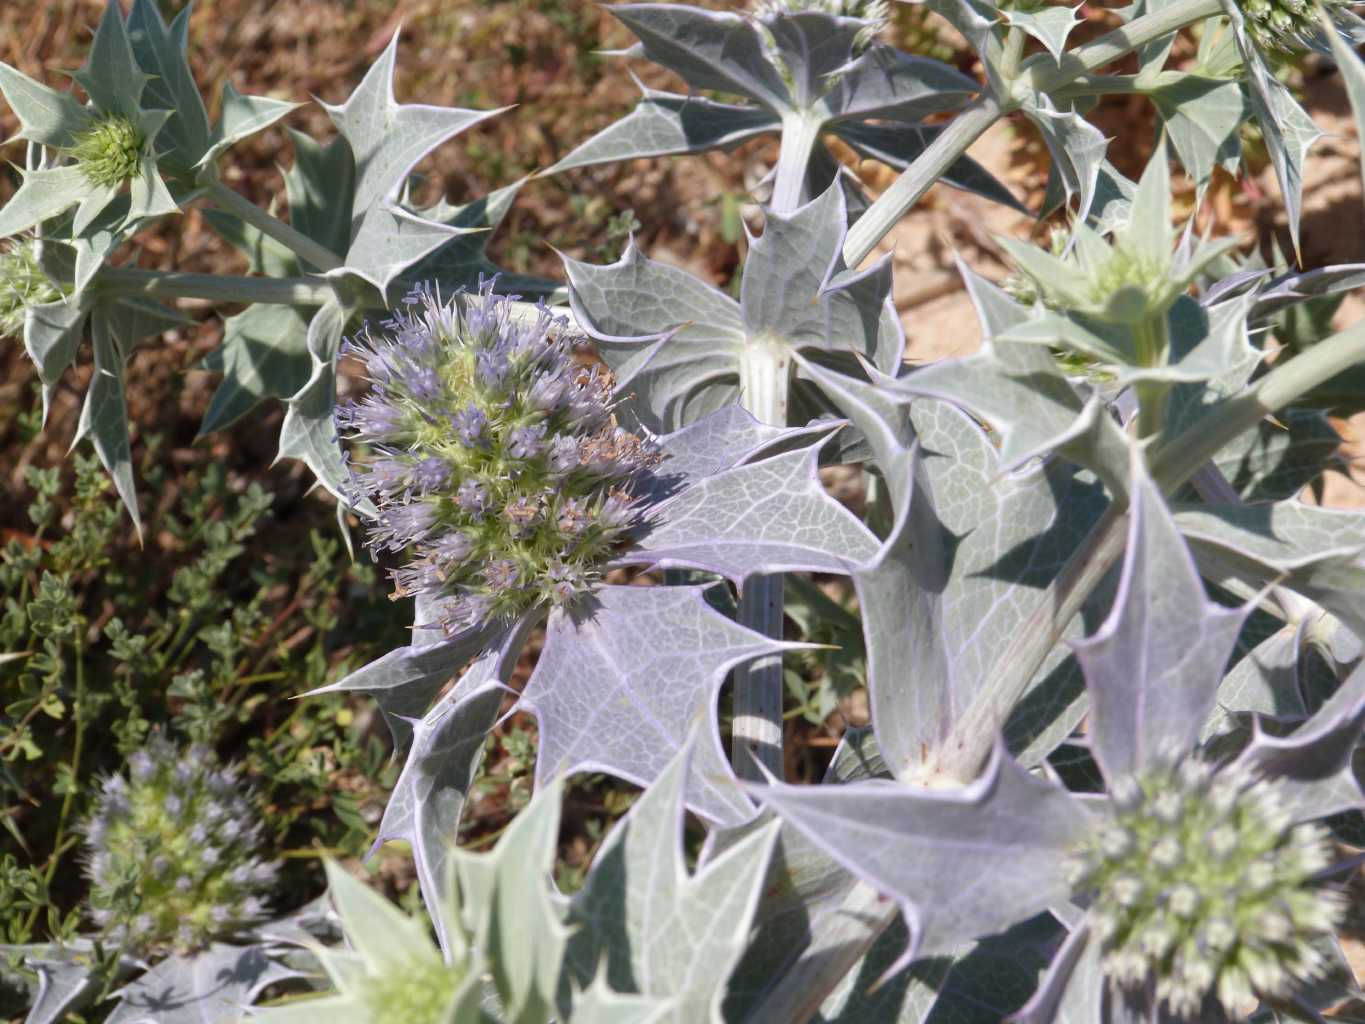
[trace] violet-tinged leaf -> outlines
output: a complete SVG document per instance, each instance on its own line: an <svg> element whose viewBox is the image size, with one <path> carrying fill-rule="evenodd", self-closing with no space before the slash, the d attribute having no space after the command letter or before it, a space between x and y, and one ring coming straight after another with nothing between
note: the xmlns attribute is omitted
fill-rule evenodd
<svg viewBox="0 0 1365 1024"><path fill-rule="evenodd" d="M778 784L750 788L751 793L845 867L899 903L913 939L892 972L919 958L951 953L964 942L1000 931L1068 898L1071 890L1060 867L1064 854L1090 827L1090 813L1065 790L1032 777L998 747L982 777L963 789L923 789L896 783L869 781L842 787L803 787Z"/></svg>
<svg viewBox="0 0 1365 1024"><path fill-rule="evenodd" d="M784 428L763 424L739 405L730 405L696 422L658 439L658 445L666 457L657 470L651 493L657 500L692 486L708 477L748 462L781 443L790 443L815 434L828 434L828 424L817 424L807 428Z"/></svg>
<svg viewBox="0 0 1365 1024"><path fill-rule="evenodd" d="M761 36L752 20L734 13L709 11L683 4L648 3L615 5L609 10L640 39L645 57L681 75L694 89L712 89L749 98L779 113L791 107L792 99L777 69L768 58Z"/></svg>
<svg viewBox="0 0 1365 1024"><path fill-rule="evenodd" d="M1361 663L1315 715L1287 737L1279 738L1258 731L1251 743L1238 759L1238 764L1280 781L1286 788L1296 821L1309 821L1344 811L1365 808L1365 798L1352 766L1352 758L1365 723L1365 663Z"/></svg>
<svg viewBox="0 0 1365 1024"><path fill-rule="evenodd" d="M537 786L560 774L587 770L603 771L648 787L681 748L690 729L699 719L707 723L696 743L687 790L688 806L711 822L734 825L753 816L753 807L739 790L721 748L714 712L720 687L730 669L758 657L798 646L766 638L723 617L706 603L702 587L653 587L603 586L578 618L558 610L550 615L542 654L521 698L537 717L540 739L536 768Z"/></svg>
<svg viewBox="0 0 1365 1024"><path fill-rule="evenodd" d="M768 110L747 106L721 103L697 96L688 96L653 90L641 85L643 97L631 112L576 147L568 154L541 174L547 175L596 164L639 158L699 153L718 148L727 150L756 135L781 129L780 119Z"/></svg>
<svg viewBox="0 0 1365 1024"><path fill-rule="evenodd" d="M192 956L173 956L159 963L121 990L121 1002L106 1019L107 1024L220 1024L239 1019L242 1012L269 985L295 977L297 972L271 958L265 946L243 947L217 943Z"/></svg>
<svg viewBox="0 0 1365 1024"><path fill-rule="evenodd" d="M1130 526L1121 579L1110 616L1096 634L1073 646L1084 672L1093 710L1090 734L1092 751L1108 781L1143 772L1191 750L1214 703L1217 683L1234 645L1247 610L1225 608L1207 600L1196 566L1158 490L1136 459L1130 494Z"/></svg>
<svg viewBox="0 0 1365 1024"><path fill-rule="evenodd" d="M368 693L376 699L393 736L395 749L404 750L413 734L413 722L425 716L437 694L460 668L487 648L493 638L491 631L479 624L447 638L439 629L422 629L420 621L414 631L412 644L399 648L352 672L338 681L304 694L308 696L331 692L354 691Z"/></svg>
<svg viewBox="0 0 1365 1024"><path fill-rule="evenodd" d="M1332 612L1358 634L1365 635L1365 543L1358 512L1309 506L1293 499L1269 504L1225 506L1175 506L1176 524L1189 542L1203 574L1213 582L1236 578L1256 589L1277 583L1299 592Z"/></svg>
<svg viewBox="0 0 1365 1024"><path fill-rule="evenodd" d="M843 573L876 555L876 541L858 519L823 490L816 471L823 438L798 449L718 472L657 506L645 533L619 560L624 563L645 563L665 568L695 568L717 573L739 582L753 575L795 570Z"/></svg>
<svg viewBox="0 0 1365 1024"><path fill-rule="evenodd" d="M495 724L506 690L503 685L520 653L525 630L513 630L496 639L465 672L456 688L413 726L413 742L380 824L374 850L385 841L402 840L410 845L422 894L428 908L446 907L451 895L446 889L448 858L458 839L459 824L471 784L481 762L487 733ZM450 940L440 914L432 914L443 948Z"/></svg>
<svg viewBox="0 0 1365 1024"><path fill-rule="evenodd" d="M1267 715L1280 720L1302 720L1309 713L1304 698L1304 681L1299 677L1308 660L1303 648L1307 622L1288 623L1257 645L1236 663L1220 683L1216 694L1214 711L1201 729L1201 739L1207 741L1233 726L1232 716L1249 713Z"/></svg>
<svg viewBox="0 0 1365 1024"><path fill-rule="evenodd" d="M603 958L612 988L670 1000L670 1011L660 1019L681 1024L720 1023L725 984L745 948L777 830L775 824L758 830L688 875L681 843L685 789L690 789L698 769L688 763L693 746L685 737L648 789L610 833L599 850L583 890L572 900L569 923L577 929L569 944L565 968L582 984L595 975Z"/></svg>

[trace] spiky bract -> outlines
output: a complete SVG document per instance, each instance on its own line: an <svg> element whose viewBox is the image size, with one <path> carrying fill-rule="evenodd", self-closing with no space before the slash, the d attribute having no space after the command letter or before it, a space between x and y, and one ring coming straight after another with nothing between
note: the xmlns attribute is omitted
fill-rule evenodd
<svg viewBox="0 0 1365 1024"><path fill-rule="evenodd" d="M365 360L374 389L365 399L338 409L339 432L372 450L352 472L353 487L376 504L380 514L368 537L371 547L396 551L411 547L415 557L394 573L398 594L435 597L442 625L450 632L489 619L508 619L537 607L572 603L590 591L608 558L640 516L634 487L659 459L650 445L613 424L610 373L575 360L572 341L545 309L529 319L518 317L513 301L485 289L444 303L429 289L409 294L401 311L349 349Z"/></svg>
<svg viewBox="0 0 1365 1024"><path fill-rule="evenodd" d="M21 337L24 329L25 314L28 307L56 301L61 298L61 294L41 268L38 259L37 243L35 239L27 237L9 241L0 254L0 337Z"/></svg>
<svg viewBox="0 0 1365 1024"><path fill-rule="evenodd" d="M1089 901L1097 935L1103 946L1103 970L1121 990L1151 990L1180 1019L1194 1019L1209 998L1234 1015L1256 997L1281 997L1321 972L1325 963L1315 944L1330 937L1345 911L1341 895L1312 881L1335 858L1327 831L1318 824L1294 824L1292 803L1282 782L1257 778L1238 768L1217 771L1192 757L1135 778L1120 779L1111 789L1111 812L1075 852L1072 875L1077 898Z"/></svg>
<svg viewBox="0 0 1365 1024"><path fill-rule="evenodd" d="M111 188L120 186L137 176L145 141L138 127L128 118L118 115L106 115L78 135L70 152L86 178L94 185Z"/></svg>
<svg viewBox="0 0 1365 1024"><path fill-rule="evenodd" d="M856 18L868 22L868 27L858 34L855 44L860 48L866 48L876 39L887 25L890 15L890 6L887 0L757 0L754 7L755 13L762 17L769 17L814 12L818 12L840 17Z"/></svg>
<svg viewBox="0 0 1365 1024"><path fill-rule="evenodd" d="M129 776L116 774L105 780L93 814L84 824L94 920L111 940L141 953L172 948L183 951L201 948L216 938L226 938L263 919L277 869L253 855L262 837L258 814L236 766L219 767L210 750L196 744L183 749L158 736L129 759Z"/></svg>

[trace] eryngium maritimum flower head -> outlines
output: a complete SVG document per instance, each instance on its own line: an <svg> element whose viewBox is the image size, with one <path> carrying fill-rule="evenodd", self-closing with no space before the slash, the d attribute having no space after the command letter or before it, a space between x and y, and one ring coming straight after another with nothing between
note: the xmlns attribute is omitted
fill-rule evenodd
<svg viewBox="0 0 1365 1024"><path fill-rule="evenodd" d="M61 298L60 293L40 267L38 260L36 240L27 237L10 240L0 252L0 337L19 337L23 334L26 309L30 306L56 301Z"/></svg>
<svg viewBox="0 0 1365 1024"><path fill-rule="evenodd" d="M186 951L203 947L213 939L228 937L260 920L275 879L275 868L254 855L261 833L257 812L235 766L219 768L211 751L196 744L183 749L158 736L129 759L129 775L114 774L105 780L93 814L84 824L94 920L112 940L142 953L173 948Z"/></svg>
<svg viewBox="0 0 1365 1024"><path fill-rule="evenodd" d="M1327 829L1317 824L1294 824L1286 784L1235 767L1216 772L1206 763L1190 757L1171 766L1120 780L1112 789L1111 810L1075 851L1072 866L1077 898L1089 902L1103 952L1103 970L1120 989L1143 990L1152 985L1156 996L1179 1019L1194 1019L1206 997L1211 995L1233 1016L1257 997L1285 997L1300 983L1318 975L1326 965L1315 944L1330 938L1345 913L1341 894L1313 883L1313 877L1335 861Z"/></svg>
<svg viewBox="0 0 1365 1024"><path fill-rule="evenodd" d="M371 450L351 471L354 491L371 499L380 511L367 540L372 549L413 550L414 558L393 574L400 596L423 595L440 601L442 623L450 632L490 618L511 618L538 606L566 605L585 594L599 577L602 566L638 519L633 486L659 459L650 446L613 424L610 373L575 361L571 341L545 309L530 319L517 316L517 305L488 288L444 302L429 289L414 290L398 313L349 348L364 360L374 388L364 399L338 409L338 432Z"/></svg>
<svg viewBox="0 0 1365 1024"><path fill-rule="evenodd" d="M111 188L120 186L137 176L144 140L138 127L126 117L111 114L103 117L77 136L75 145L70 151L85 177L94 185Z"/></svg>

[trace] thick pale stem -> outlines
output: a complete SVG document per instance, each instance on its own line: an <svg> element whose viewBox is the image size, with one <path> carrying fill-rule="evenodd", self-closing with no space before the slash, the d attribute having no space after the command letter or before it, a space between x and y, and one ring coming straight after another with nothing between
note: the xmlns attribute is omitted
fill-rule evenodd
<svg viewBox="0 0 1365 1024"><path fill-rule="evenodd" d="M1139 404L1137 423L1137 436L1142 439L1154 437L1160 433L1164 425L1170 385L1166 382L1144 380L1137 383L1134 390ZM1167 361L1167 352L1169 341L1167 320L1164 312L1161 316L1149 318L1137 325L1136 332L1137 357L1141 366L1152 368L1163 366Z"/></svg>
<svg viewBox="0 0 1365 1024"><path fill-rule="evenodd" d="M997 119L1017 108L1022 98L1034 93L1052 93L1140 47L1221 12L1221 0L1189 0L1142 17L1068 53L1055 66L1049 57L1028 59L1010 97L983 96L967 107L870 207L849 232L843 255L848 266L857 266L896 223Z"/></svg>
<svg viewBox="0 0 1365 1024"><path fill-rule="evenodd" d="M266 303L299 306L321 306L336 295L333 287L323 279L313 277L275 278L260 276L231 276L106 267L99 272L97 288L107 293L130 295L141 294L163 299L198 299L216 302Z"/></svg>
<svg viewBox="0 0 1365 1024"><path fill-rule="evenodd" d="M739 778L763 782L764 776L759 766L780 779L783 775L782 720L783 671L781 654L760 658L736 670L735 676L732 763ZM745 408L763 423L785 426L792 364L785 345L765 343L762 339L751 339L740 360L741 401ZM741 591L740 623L773 639L783 638L783 579L781 575L748 578Z"/></svg>
<svg viewBox="0 0 1365 1024"><path fill-rule="evenodd" d="M337 254L304 235L288 224L265 211L232 189L215 180L210 182L206 188L207 198L223 209L232 213L288 248L306 262L322 272L337 269L343 265L343 260Z"/></svg>
<svg viewBox="0 0 1365 1024"><path fill-rule="evenodd" d="M782 128L780 152L775 174L775 183L770 205L772 211L781 214L789 213L801 206L810 158L819 137L820 121L798 113L784 119Z"/></svg>

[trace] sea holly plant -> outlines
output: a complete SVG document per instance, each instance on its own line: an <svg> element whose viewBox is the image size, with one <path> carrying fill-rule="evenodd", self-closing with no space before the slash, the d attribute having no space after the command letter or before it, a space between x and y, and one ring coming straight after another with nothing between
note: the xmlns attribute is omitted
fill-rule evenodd
<svg viewBox="0 0 1365 1024"><path fill-rule="evenodd" d="M235 779L155 741L89 808L91 912L100 939L7 951L33 968L35 1024L116 991L112 1021L214 1019L268 994L267 1019L587 1021L1196 1021L1316 1013L1349 988L1337 943L1362 795L1352 768L1365 715L1365 534L1360 513L1302 503L1339 442L1324 412L1358 408L1365 326L1333 330L1320 302L1361 283L1360 267L1264 268L1172 221L1173 158L1203 203L1218 170L1236 171L1247 112L1258 122L1297 239L1304 161L1319 133L1277 72L1300 44L1334 55L1361 116L1360 23L1346 3L1190 0L1133 5L1110 30L1073 46L1081 8L931 0L980 58L979 79L884 44L882 4L778 1L723 14L667 2L614 7L643 56L677 74L693 93L656 92L549 169L556 174L612 160L722 149L765 133L780 136L771 192L746 234L735 293L650 256L647 236L605 267L564 255L565 284L500 274L484 244L519 195L515 181L462 204L417 205L412 170L426 154L492 113L397 102L397 36L344 102L323 106L339 134L328 141L292 132L286 221L226 187L219 167L233 144L293 109L225 87L216 124L189 70L187 11L168 26L150 0L108 6L72 93L4 69L0 85L27 142L18 190L2 209L0 326L21 330L48 398L88 339L96 367L80 421L137 520L122 371L134 346L183 321L168 299L240 303L207 365L223 375L203 429L238 423L268 397L287 404L279 452L304 461L351 515L414 615L409 643L319 689L374 696L402 766L373 838L407 844L428 916L409 918L333 866L332 895L350 949L324 944L325 914L262 921L269 873L241 816ZM868 258L914 203L938 181L1015 202L966 152L987 128L1018 112L1052 154L1044 213L1062 209L1053 246L1003 239L1013 273L1004 286L960 266L984 341L971 356L907 367L889 256ZM844 734L822 786L786 784L782 656L804 647L783 619L784 574L841 590L871 726ZM490 732L514 710L536 719L535 797L486 854L456 843ZM603 772L644 789L569 897L551 883L566 775ZM196 204L252 270L240 277L135 269L110 258L156 219ZM1136 183L1120 176L1088 111L1108 95L1151 97L1161 132ZM838 159L849 151L901 171L873 200ZM863 487L847 506L827 493L819 472L834 466ZM809 602L792 623L809 638L826 632ZM361 388L336 404L341 357ZM692 871L685 815L706 835ZM55 622L60 602L46 592L30 603ZM1134 74L1106 74L1132 54Z"/></svg>

